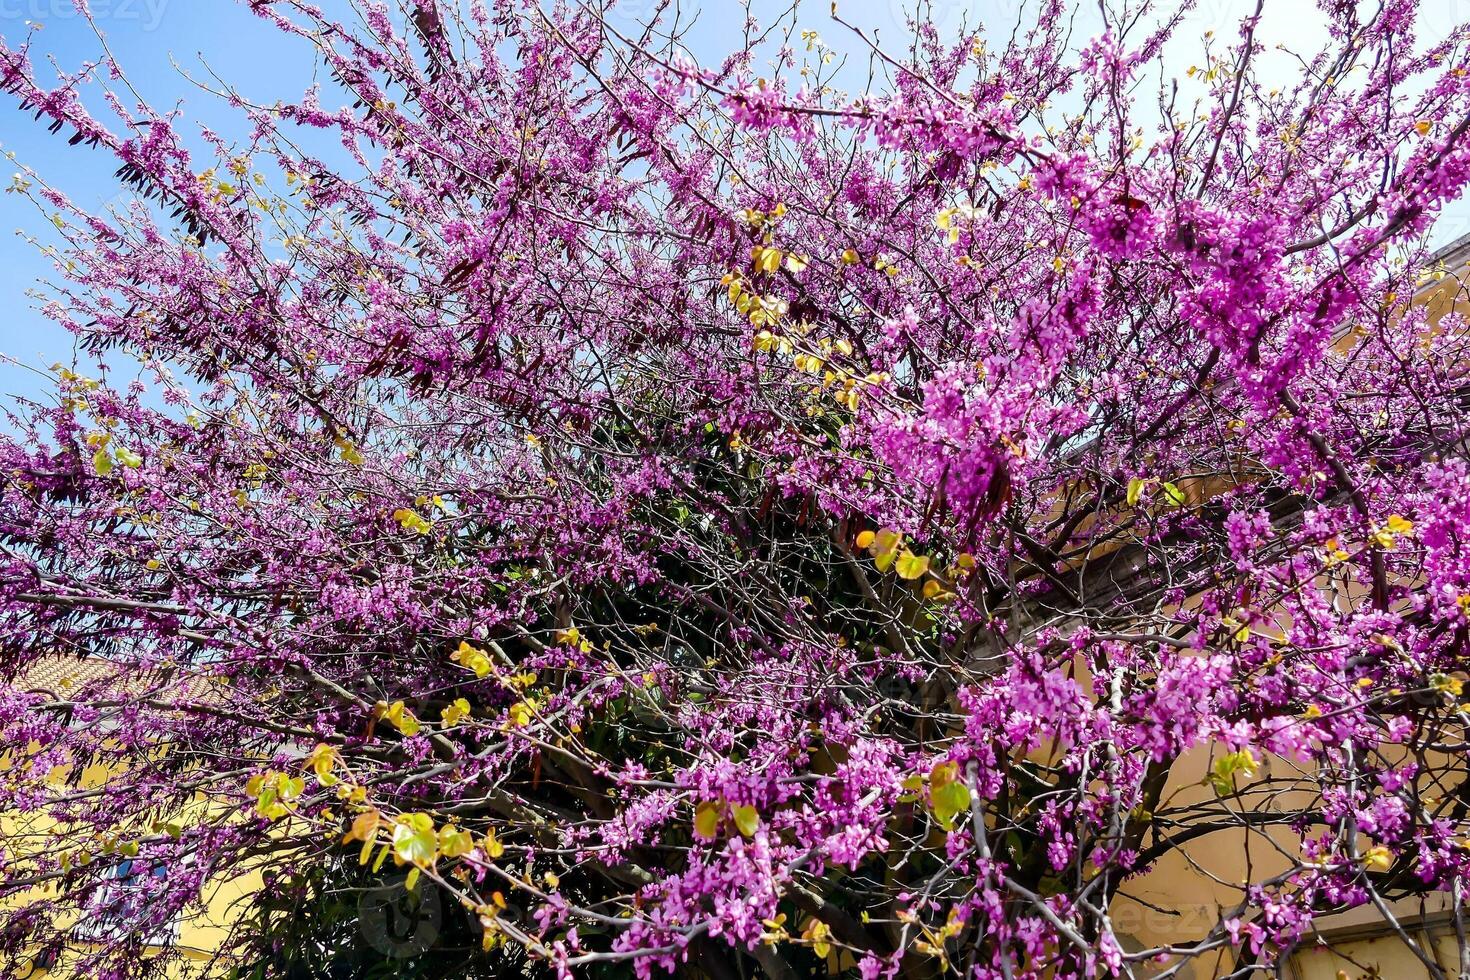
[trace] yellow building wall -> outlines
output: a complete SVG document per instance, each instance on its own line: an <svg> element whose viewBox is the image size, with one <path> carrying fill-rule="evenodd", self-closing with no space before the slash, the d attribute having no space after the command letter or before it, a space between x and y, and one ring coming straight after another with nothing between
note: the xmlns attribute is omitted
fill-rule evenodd
<svg viewBox="0 0 1470 980"><path fill-rule="evenodd" d="M1240 883L1266 879L1287 869L1300 839L1286 827L1247 831L1234 829L1199 838L1164 856L1151 870L1126 883L1108 910L1117 933L1133 950L1196 942L1243 899ZM1318 937L1293 954L1284 971L1291 980L1427 980L1429 972L1398 935L1386 927L1376 909L1365 907L1317 922ZM1459 942L1447 918L1451 897L1439 894L1426 902L1400 902L1392 909L1411 935L1452 978L1460 973ZM1451 255L1413 299L1413 304L1427 306L1431 326L1437 330L1442 317L1453 310L1469 317L1470 245ZM1213 761L1210 749L1200 748L1185 754L1174 767L1163 795L1173 806L1214 801L1214 791L1202 783ZM1181 980L1208 980L1234 972L1234 950L1200 957L1175 974ZM1271 757L1262 760L1262 778L1293 762ZM1220 488L1202 485L1186 489L1191 504L1200 502L1194 490L1210 496ZM1339 349L1348 350L1360 337L1349 329L1338 341ZM1277 796L1276 805L1289 809L1306 797ZM1284 631L1290 624L1278 616L1278 627ZM1269 834L1276 848L1263 841L1261 834Z"/></svg>
<svg viewBox="0 0 1470 980"><path fill-rule="evenodd" d="M222 974L228 967L228 941L232 924L238 920L243 901L260 888L263 880L258 866L236 875L213 879L206 883L199 912L184 916L177 924L176 939L166 947L172 961L167 974L180 980ZM98 854L96 839L83 841L70 827L42 813L0 813L0 849L12 860L24 860L24 856L60 852L86 855L89 862L113 862L121 857ZM0 950L0 970L12 971L19 976L64 978L72 974L72 965L97 947L81 936L70 940L63 955L48 969L35 964L36 949ZM74 782L68 769L48 773L45 782L58 788L99 789L118 776L103 765L88 765ZM55 887L43 885L0 901L0 909L12 911L55 896ZM226 813L221 804L199 793L181 819ZM0 758L0 778L25 778L26 756Z"/></svg>

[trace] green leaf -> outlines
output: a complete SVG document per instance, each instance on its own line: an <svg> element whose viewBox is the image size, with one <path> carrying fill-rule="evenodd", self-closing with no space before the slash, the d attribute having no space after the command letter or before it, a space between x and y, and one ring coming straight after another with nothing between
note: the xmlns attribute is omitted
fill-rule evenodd
<svg viewBox="0 0 1470 980"><path fill-rule="evenodd" d="M963 782L955 781L946 783L931 790L931 803L936 819L945 830L953 830L955 826L955 817L968 810L970 805L970 792Z"/></svg>
<svg viewBox="0 0 1470 980"><path fill-rule="evenodd" d="M1176 484L1166 482L1161 485L1166 500L1171 506L1178 507L1182 507L1186 501L1185 495Z"/></svg>
<svg viewBox="0 0 1470 980"><path fill-rule="evenodd" d="M1248 747L1240 750L1223 754L1216 760L1208 779L1218 794L1222 796L1228 795L1234 791L1236 774L1242 775L1247 778L1253 777L1259 771L1259 764Z"/></svg>
<svg viewBox="0 0 1470 980"><path fill-rule="evenodd" d="M439 844L432 817L425 813L409 813L399 817L392 836L392 845L396 857L403 862L421 866L432 864L437 857Z"/></svg>

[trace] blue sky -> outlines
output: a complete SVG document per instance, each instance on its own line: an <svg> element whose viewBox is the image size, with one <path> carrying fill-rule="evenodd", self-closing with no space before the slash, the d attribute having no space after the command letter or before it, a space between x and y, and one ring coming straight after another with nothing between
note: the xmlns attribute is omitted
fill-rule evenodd
<svg viewBox="0 0 1470 980"><path fill-rule="evenodd" d="M92 0L92 10L113 51L140 92L159 107L182 102L189 118L231 132L238 115L182 78L171 62L207 78L205 62L225 79L240 80L252 94L267 100L297 96L311 82L312 62L303 44L280 37L245 7L230 0ZM18 194L0 195L0 352L33 366L72 361L72 336L37 313L27 291L52 269L33 244L15 233L20 228L45 241L50 225L29 200ZM51 134L29 114L18 112L8 95L0 106L0 147L36 170L83 208L101 208L122 192L113 177L117 162L101 150L67 146L65 137ZM62 68L73 69L96 56L100 45L90 26L75 13L70 0L0 0L0 33L14 47L34 25L40 27L31 50L51 55ZM11 364L0 364L0 394L27 394L47 389L44 379ZM0 180L7 186L16 167L9 159L0 161Z"/></svg>
<svg viewBox="0 0 1470 980"><path fill-rule="evenodd" d="M258 102L297 98L314 80L316 67L306 43L277 33L236 0L90 0L94 16L133 84L156 106L183 105L186 117L228 135L239 132L239 115L182 76L181 69L207 80L210 69ZM0 351L34 367L72 359L72 337L36 313L27 292L51 267L34 246L14 233L20 228L44 240L50 223L21 195L0 195ZM112 160L101 151L68 146L4 97L0 99L0 148L40 172L82 207L99 207L119 197ZM95 57L100 45L90 26L76 14L71 0L0 0L0 33L14 46L34 27L40 28L32 47L70 70ZM1182 74L1198 51L1197 41L1207 29L1233 37L1240 17L1254 7L1252 0L1200 0L1166 59L1166 72ZM684 5L701 9L692 44L701 60L720 58L738 43L743 14L734 0L709 0ZM1319 17L1311 0L1272 0L1262 32L1269 42L1286 41L1309 51L1323 41ZM842 16L887 40L886 47L902 43L904 12L915 0L843 0ZM946 31L959 27L962 18L1013 23L1020 0L926 0L930 18ZM828 0L809 0L800 21L863 62L860 43L828 18ZM12 364L0 363L0 395L33 394L49 388L42 377ZM1470 0L1424 0L1430 31L1470 19ZM1470 208L1458 207L1441 222L1443 240L1470 230ZM654 7L657 0L624 0L620 16L627 27ZM1083 0L1078 33L1087 37L1096 6ZM785 9L787 3L752 0L756 15ZM7 185L15 165L0 159L0 185ZM1289 60L1278 62L1284 77Z"/></svg>

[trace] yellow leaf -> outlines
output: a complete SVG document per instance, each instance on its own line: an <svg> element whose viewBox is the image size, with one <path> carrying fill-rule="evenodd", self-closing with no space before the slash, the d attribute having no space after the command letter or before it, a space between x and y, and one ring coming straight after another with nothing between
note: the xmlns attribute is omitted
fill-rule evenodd
<svg viewBox="0 0 1470 980"><path fill-rule="evenodd" d="M1371 848L1362 855L1362 860L1365 867L1370 870L1380 872L1386 872L1391 868L1394 861L1394 854L1386 847L1379 845Z"/></svg>
<svg viewBox="0 0 1470 980"><path fill-rule="evenodd" d="M752 837L759 825L759 816L755 807L748 805L739 805L732 808L732 813L736 827L744 837Z"/></svg>
<svg viewBox="0 0 1470 980"><path fill-rule="evenodd" d="M534 702L528 701L523 701L511 706L508 712L509 721L512 726L518 728L527 726L534 716L535 708Z"/></svg>
<svg viewBox="0 0 1470 980"><path fill-rule="evenodd" d="M406 737L412 737L420 731L420 723L410 710L406 708L402 701L396 701L384 708L382 716L392 724Z"/></svg>
<svg viewBox="0 0 1470 980"><path fill-rule="evenodd" d="M874 554L878 554L894 552L902 540L902 535L894 529L884 528L877 533L870 547Z"/></svg>
<svg viewBox="0 0 1470 980"><path fill-rule="evenodd" d="M257 777L247 784L247 791L254 789L256 797L256 812L270 820L277 820L291 812L282 803L298 798L305 789L304 779L277 772Z"/></svg>
<svg viewBox="0 0 1470 980"><path fill-rule="evenodd" d="M811 944L813 952L821 959L825 959L831 951L830 940L831 935L830 926L813 916L808 921L801 937Z"/></svg>
<svg viewBox="0 0 1470 980"><path fill-rule="evenodd" d="M441 713L441 719L445 727L451 727L457 724L469 715L471 710L469 702L464 698L457 698L454 702L444 707Z"/></svg>
<svg viewBox="0 0 1470 980"><path fill-rule="evenodd" d="M709 801L699 803L695 810L693 827L695 835L706 840L712 840L716 835L720 818L720 806L716 803Z"/></svg>
<svg viewBox="0 0 1470 980"><path fill-rule="evenodd" d="M901 578L907 580L914 580L923 576L929 569L930 559L926 556L917 556L905 549L897 559L895 568Z"/></svg>
<svg viewBox="0 0 1470 980"><path fill-rule="evenodd" d="M393 518L406 530L420 534L427 535L432 529L432 524L421 515L414 511L406 508L400 508L393 513Z"/></svg>
<svg viewBox="0 0 1470 980"><path fill-rule="evenodd" d="M365 787L345 784L339 784L337 788L337 794L339 798L346 801L351 804L361 804L365 802L367 797L367 791Z"/></svg>
<svg viewBox="0 0 1470 980"><path fill-rule="evenodd" d="M958 765L953 761L936 763L931 769L929 776L929 781L932 789L936 789L953 782L958 778Z"/></svg>
<svg viewBox="0 0 1470 980"><path fill-rule="evenodd" d="M1418 121L1415 125L1416 131L1422 136L1428 133L1432 125L1432 121L1427 119Z"/></svg>
<svg viewBox="0 0 1470 980"><path fill-rule="evenodd" d="M94 469L99 476L108 476L113 470L113 461L106 449L99 449L94 455L93 462Z"/></svg>
<svg viewBox="0 0 1470 980"><path fill-rule="evenodd" d="M779 269L782 258L782 252L778 249L765 246L756 246L751 253L755 270L759 272L774 273Z"/></svg>
<svg viewBox="0 0 1470 980"><path fill-rule="evenodd" d="M1132 478L1129 483L1127 493L1127 504L1131 507L1137 505L1141 496L1143 490L1149 481L1138 478Z"/></svg>
<svg viewBox="0 0 1470 980"><path fill-rule="evenodd" d="M1456 698L1460 697L1464 690L1464 681L1459 677L1441 673L1432 673L1428 678L1431 688L1439 692L1444 693Z"/></svg>
<svg viewBox="0 0 1470 980"><path fill-rule="evenodd" d="M496 860L503 856L505 849L503 844L498 840L493 829L487 831L485 839L482 843L482 848L487 856L492 860Z"/></svg>
<svg viewBox="0 0 1470 980"><path fill-rule="evenodd" d="M343 438L337 438L335 442L342 460L352 465L360 466L365 462L364 458L352 442Z"/></svg>
<svg viewBox="0 0 1470 980"><path fill-rule="evenodd" d="M474 672L478 678L482 679L492 672L493 666L487 654L464 641L461 641L460 645L450 656L453 661Z"/></svg>
<svg viewBox="0 0 1470 980"><path fill-rule="evenodd" d="M789 271L793 273L799 273L805 270L808 266L809 262L808 258L791 253L786 256L786 265Z"/></svg>
<svg viewBox="0 0 1470 980"><path fill-rule="evenodd" d="M1397 535L1407 535L1413 532L1414 526L1411 522L1400 515L1395 514L1388 517L1385 526L1390 533Z"/></svg>
<svg viewBox="0 0 1470 980"><path fill-rule="evenodd" d="M332 771L337 761L337 751L331 746L323 743L317 745L309 757L308 761L320 784L325 787L331 787L339 781Z"/></svg>
<svg viewBox="0 0 1470 980"><path fill-rule="evenodd" d="M470 853L474 848L473 836L468 831L447 825L439 830L438 840L440 853L447 858L461 857Z"/></svg>
<svg viewBox="0 0 1470 980"><path fill-rule="evenodd" d="M876 538L875 532L868 530L864 530L857 535L855 542L857 548L865 550L872 546Z"/></svg>
<svg viewBox="0 0 1470 980"><path fill-rule="evenodd" d="M139 468L142 463L142 457L135 453L123 447L119 446L114 449L116 460L119 464L127 468L134 469Z"/></svg>
<svg viewBox="0 0 1470 980"><path fill-rule="evenodd" d="M367 865L370 860L375 841L373 836L369 835L363 839L363 844L360 850L359 859L360 865Z"/></svg>

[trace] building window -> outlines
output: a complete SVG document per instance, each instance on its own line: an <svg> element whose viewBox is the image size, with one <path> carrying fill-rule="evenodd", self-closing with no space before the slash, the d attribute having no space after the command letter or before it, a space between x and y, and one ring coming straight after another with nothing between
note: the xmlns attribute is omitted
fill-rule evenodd
<svg viewBox="0 0 1470 980"><path fill-rule="evenodd" d="M1291 971L1286 975L1297 980L1342 980L1428 980L1431 974L1395 931L1381 924L1369 928L1328 932L1322 938L1322 943L1304 946L1291 957ZM1432 916L1414 921L1404 922L1403 929L1425 953L1450 977L1460 975L1460 949L1452 920L1447 916Z"/></svg>
<svg viewBox="0 0 1470 980"><path fill-rule="evenodd" d="M168 946L178 942L179 924L178 915L166 923L148 926L139 933L139 925L159 888L156 883L168 878L168 866L161 862L149 862L137 859L124 859L111 869L88 903L88 911L71 931L80 938L97 943L114 942L135 937L150 946Z"/></svg>

